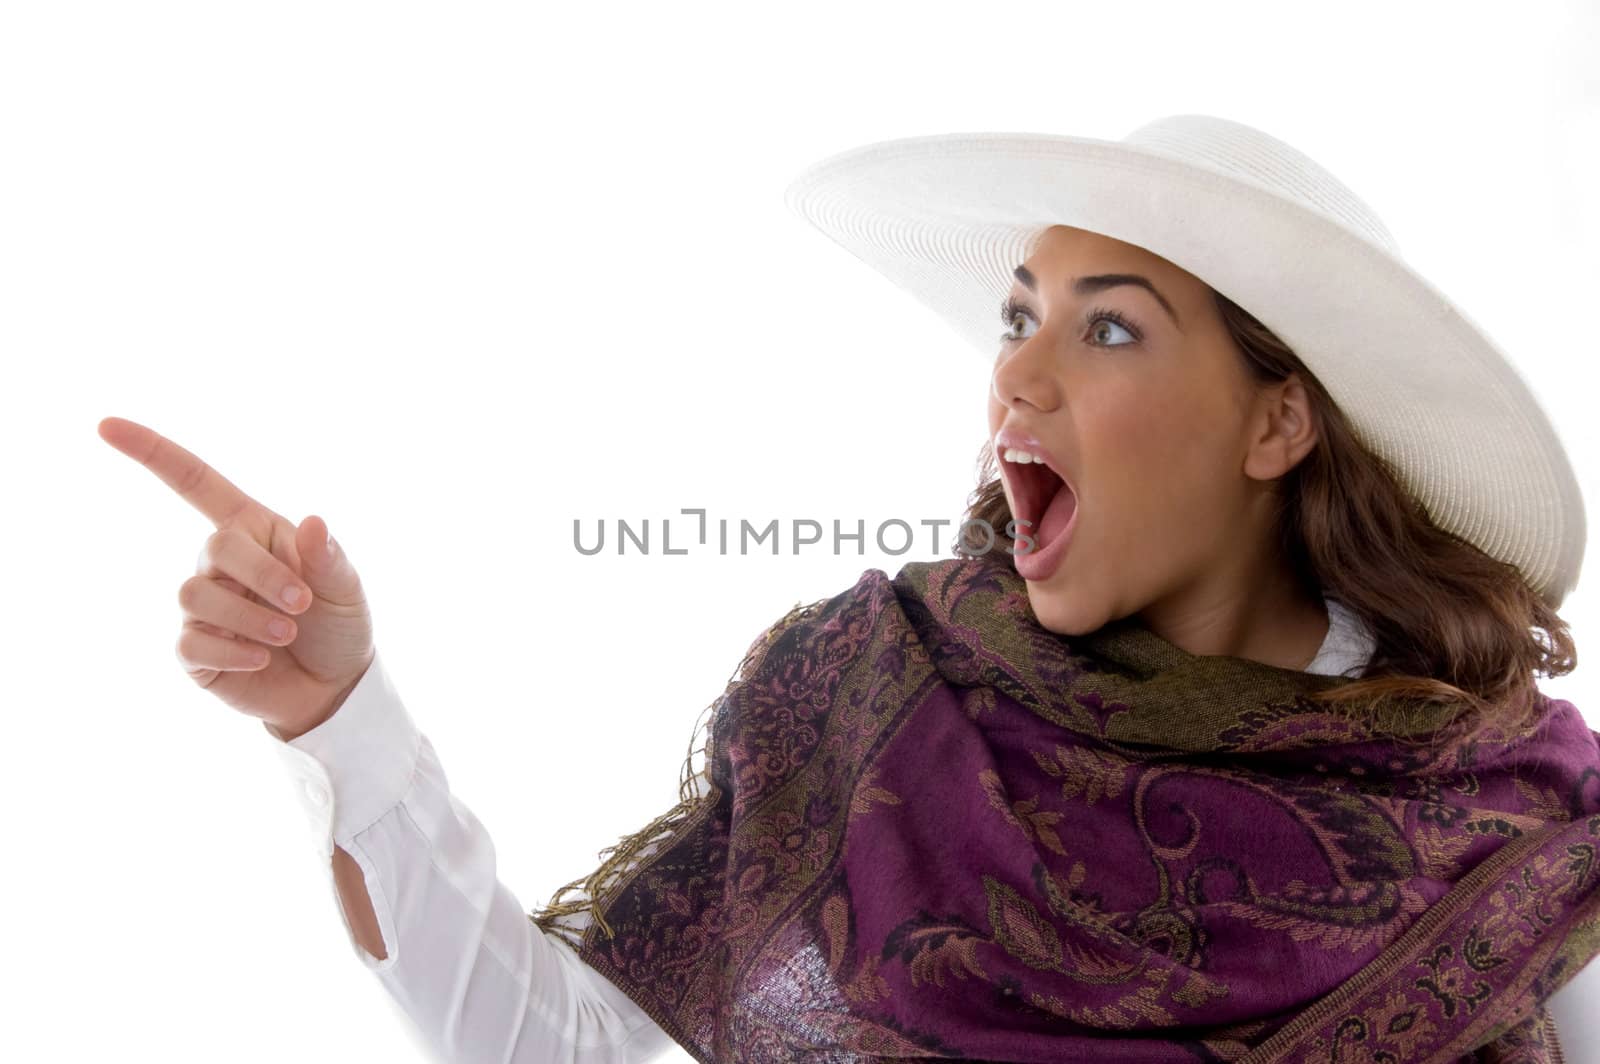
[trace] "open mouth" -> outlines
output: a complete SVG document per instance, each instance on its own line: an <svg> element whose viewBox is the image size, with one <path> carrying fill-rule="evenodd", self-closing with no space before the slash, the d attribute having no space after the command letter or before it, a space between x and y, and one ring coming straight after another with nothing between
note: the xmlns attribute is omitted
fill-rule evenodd
<svg viewBox="0 0 1600 1064"><path fill-rule="evenodd" d="M1044 549L1067 527L1076 509L1076 494L1058 473L1039 456L1007 448L1002 451L1002 470L1011 489L1013 516L1016 520L1017 540L1027 535L1034 541L1030 553Z"/></svg>

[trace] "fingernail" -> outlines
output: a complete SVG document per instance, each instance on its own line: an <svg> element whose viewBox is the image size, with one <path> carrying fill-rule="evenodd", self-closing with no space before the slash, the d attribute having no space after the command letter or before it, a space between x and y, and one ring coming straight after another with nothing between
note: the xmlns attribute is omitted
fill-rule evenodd
<svg viewBox="0 0 1600 1064"><path fill-rule="evenodd" d="M281 598L284 603L291 607L297 605L301 595L300 589L295 586L289 586L282 591Z"/></svg>
<svg viewBox="0 0 1600 1064"><path fill-rule="evenodd" d="M335 552L335 543L330 531L326 541L326 554L331 558Z"/></svg>

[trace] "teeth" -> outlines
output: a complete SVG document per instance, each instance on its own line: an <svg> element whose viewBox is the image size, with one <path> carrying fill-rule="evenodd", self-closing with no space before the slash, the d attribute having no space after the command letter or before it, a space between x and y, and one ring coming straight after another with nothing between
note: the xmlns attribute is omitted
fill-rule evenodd
<svg viewBox="0 0 1600 1064"><path fill-rule="evenodd" d="M1011 462L1022 464L1030 462L1044 464L1044 459L1029 452L1019 450L1012 448L1006 448L1003 452L1004 459Z"/></svg>

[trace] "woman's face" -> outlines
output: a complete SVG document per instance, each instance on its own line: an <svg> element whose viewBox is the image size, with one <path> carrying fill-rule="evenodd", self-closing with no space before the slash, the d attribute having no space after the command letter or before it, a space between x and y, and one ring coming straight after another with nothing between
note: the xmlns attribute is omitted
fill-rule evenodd
<svg viewBox="0 0 1600 1064"><path fill-rule="evenodd" d="M1054 225L1019 271L1009 294L1017 309L999 343L988 404L989 427L1018 534L1018 570L1026 579L1034 612L1048 629L1078 635L1137 611L1172 640L1232 648L1255 640L1247 614L1282 604L1293 596L1282 551L1275 548L1273 483L1315 444L1303 387L1295 377L1283 384L1260 386L1250 376L1203 282L1150 251L1088 231ZM1073 489L1056 502L1054 517L1045 519L1059 482L1041 466L1009 461L1008 446L1041 453ZM998 529L996 550L1010 543Z"/></svg>

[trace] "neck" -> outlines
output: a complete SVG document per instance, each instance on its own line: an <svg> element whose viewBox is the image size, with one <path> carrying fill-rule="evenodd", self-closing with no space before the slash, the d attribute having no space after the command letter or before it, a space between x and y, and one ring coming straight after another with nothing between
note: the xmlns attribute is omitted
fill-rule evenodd
<svg viewBox="0 0 1600 1064"><path fill-rule="evenodd" d="M1314 659L1329 632L1329 619L1320 591L1305 586L1286 567L1252 580L1223 580L1223 573L1180 589L1140 610L1140 617L1150 630L1193 655L1231 655L1284 669L1303 670Z"/></svg>

